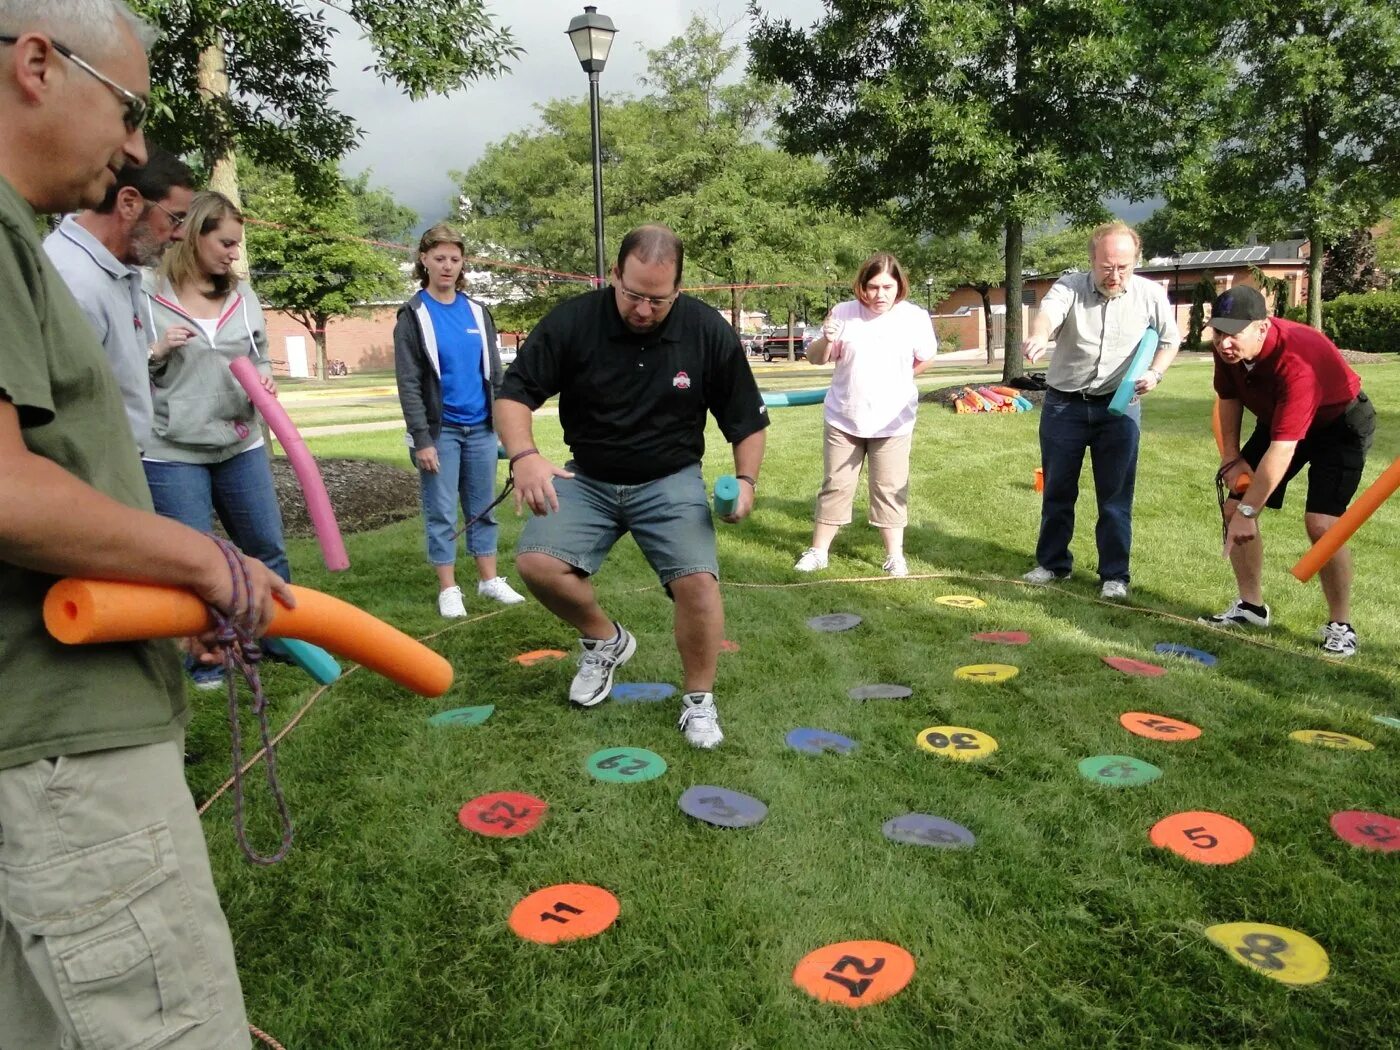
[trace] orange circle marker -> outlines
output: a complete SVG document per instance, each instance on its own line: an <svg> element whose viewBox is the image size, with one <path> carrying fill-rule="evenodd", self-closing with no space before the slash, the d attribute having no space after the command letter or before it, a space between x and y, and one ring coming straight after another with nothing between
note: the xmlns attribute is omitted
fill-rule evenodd
<svg viewBox="0 0 1400 1050"><path fill-rule="evenodd" d="M547 650L536 650L524 653L512 658L519 665L528 667L546 660L559 660L567 658L567 654L562 651L549 649Z"/></svg>
<svg viewBox="0 0 1400 1050"><path fill-rule="evenodd" d="M1193 724L1164 716L1143 712L1127 712L1120 716L1120 724L1130 732L1142 737L1165 742L1175 742L1197 739L1203 731Z"/></svg>
<svg viewBox="0 0 1400 1050"><path fill-rule="evenodd" d="M564 941L592 937L607 929L616 919L620 911L620 904L614 895L601 887L585 884L560 884L536 891L522 899L513 909L509 919L510 928L521 938L543 944L552 944Z"/></svg>
<svg viewBox="0 0 1400 1050"><path fill-rule="evenodd" d="M905 949L891 943L876 941L850 941L828 945L811 952L798 963L792 974L794 984L819 1000L856 1008L869 1006L889 998L903 989L914 976L915 960Z"/></svg>
<svg viewBox="0 0 1400 1050"><path fill-rule="evenodd" d="M1188 859L1199 863L1217 865L1231 864L1249 855L1254 847L1254 838L1248 828L1229 817L1209 811L1193 811L1174 814L1161 820L1152 827L1149 836L1154 845L1168 849Z"/></svg>
<svg viewBox="0 0 1400 1050"><path fill-rule="evenodd" d="M725 639L720 642L720 652L736 652L740 650L740 644L729 639Z"/></svg>
<svg viewBox="0 0 1400 1050"><path fill-rule="evenodd" d="M1101 658L1105 664L1112 668L1130 676L1149 677L1159 677L1167 673L1166 668L1130 658L1113 656L1106 656Z"/></svg>

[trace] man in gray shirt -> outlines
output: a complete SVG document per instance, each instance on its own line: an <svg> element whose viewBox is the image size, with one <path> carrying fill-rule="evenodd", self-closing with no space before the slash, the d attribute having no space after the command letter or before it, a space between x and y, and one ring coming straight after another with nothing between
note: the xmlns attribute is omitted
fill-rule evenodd
<svg viewBox="0 0 1400 1050"><path fill-rule="evenodd" d="M100 206L67 216L44 241L45 251L97 332L120 389L128 421L139 449L145 451L152 420L152 406L148 368L149 345L154 336L142 330L139 307L141 280L140 267L156 265L170 243L184 236L183 220L193 195L194 177L187 165L152 144L145 166L125 166Z"/></svg>
<svg viewBox="0 0 1400 1050"><path fill-rule="evenodd" d="M1022 349L1028 361L1038 361L1054 343L1039 431L1044 482L1042 512L1035 567L1022 578L1038 585L1069 576L1074 562L1070 549L1084 453L1090 451L1099 514L1096 535L1102 598L1117 600L1128 596L1131 520L1142 406L1136 397L1122 416L1109 413L1109 404L1129 369L1136 348L1148 328L1156 330L1160 341L1150 367L1134 385L1139 398L1156 387L1176 354L1180 336L1165 289L1133 272L1140 253L1140 240L1131 227L1115 221L1095 228L1090 239L1090 272L1065 274L1047 293Z"/></svg>

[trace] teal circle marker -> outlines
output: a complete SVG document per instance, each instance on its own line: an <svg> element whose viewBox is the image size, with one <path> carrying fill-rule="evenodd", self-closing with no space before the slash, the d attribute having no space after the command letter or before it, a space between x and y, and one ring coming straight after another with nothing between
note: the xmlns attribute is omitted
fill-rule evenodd
<svg viewBox="0 0 1400 1050"><path fill-rule="evenodd" d="M1079 773L1087 779L1108 787L1131 787L1144 785L1158 779L1162 774L1162 770L1151 764L1130 756L1114 755L1101 755L1083 759L1078 764Z"/></svg>
<svg viewBox="0 0 1400 1050"><path fill-rule="evenodd" d="M1400 718L1386 715L1374 715L1372 720L1378 723L1393 728L1400 729Z"/></svg>
<svg viewBox="0 0 1400 1050"><path fill-rule="evenodd" d="M614 783L635 783L654 779L662 775L667 769L667 764L661 756L647 749L632 747L615 747L596 752L586 760L586 769L597 780Z"/></svg>
<svg viewBox="0 0 1400 1050"><path fill-rule="evenodd" d="M491 716L495 709L495 704L488 705L464 707L438 713L427 720L430 725L438 727L468 727L479 726Z"/></svg>

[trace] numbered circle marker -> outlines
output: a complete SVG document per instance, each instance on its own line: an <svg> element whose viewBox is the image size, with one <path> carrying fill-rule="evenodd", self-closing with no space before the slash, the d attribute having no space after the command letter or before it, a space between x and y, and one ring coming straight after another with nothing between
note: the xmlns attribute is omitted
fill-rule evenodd
<svg viewBox="0 0 1400 1050"><path fill-rule="evenodd" d="M1372 720L1378 723L1393 728L1400 729L1400 718L1386 715L1374 715Z"/></svg>
<svg viewBox="0 0 1400 1050"><path fill-rule="evenodd" d="M1130 732L1142 737L1165 742L1172 742L1193 740L1199 737L1203 731L1198 727L1186 722L1164 716L1143 712L1127 712L1120 716L1120 724Z"/></svg>
<svg viewBox="0 0 1400 1050"><path fill-rule="evenodd" d="M1216 925L1206 928L1206 936L1236 961L1273 979L1289 985L1307 985L1321 982L1329 973L1329 962L1325 950L1312 938L1298 931L1274 925L1249 922L1237 922Z"/></svg>
<svg viewBox="0 0 1400 1050"><path fill-rule="evenodd" d="M913 690L909 687L897 684L883 683L876 683L857 686L849 690L847 695L853 700L862 701L880 699L905 699L913 695Z"/></svg>
<svg viewBox="0 0 1400 1050"><path fill-rule="evenodd" d="M975 837L970 830L948 819L919 813L909 813L885 822L881 829L885 838L898 843L939 848L971 848L975 843Z"/></svg>
<svg viewBox="0 0 1400 1050"><path fill-rule="evenodd" d="M1254 847L1254 838L1247 827L1227 816L1207 811L1194 811L1174 814L1161 820L1151 828L1149 838L1154 845L1168 849L1192 861L1205 864L1220 865L1231 864L1249 855Z"/></svg>
<svg viewBox="0 0 1400 1050"><path fill-rule="evenodd" d="M654 779L666 772L667 764L662 757L648 749L629 747L616 747L596 752L587 759L586 768L593 777L601 781L616 783L635 783Z"/></svg>
<svg viewBox="0 0 1400 1050"><path fill-rule="evenodd" d="M807 625L813 630L826 633L842 632L854 628L862 622L862 618L856 614L846 613L831 613L807 619Z"/></svg>
<svg viewBox="0 0 1400 1050"><path fill-rule="evenodd" d="M459 823L468 830L489 837L520 837L533 830L547 812L548 804L530 795L516 792L498 792L480 796L466 803L458 813Z"/></svg>
<svg viewBox="0 0 1400 1050"><path fill-rule="evenodd" d="M613 700L619 703L642 703L662 701L674 695L677 691L673 685L662 683L616 683L609 694Z"/></svg>
<svg viewBox="0 0 1400 1050"><path fill-rule="evenodd" d="M1151 677L1160 677L1167 673L1165 668L1131 658L1111 656L1106 656L1101 658L1105 664L1112 668L1130 676Z"/></svg>
<svg viewBox="0 0 1400 1050"><path fill-rule="evenodd" d="M465 707L442 712L432 716L428 720L429 724L436 727L468 727L477 726L485 722L495 710L495 705Z"/></svg>
<svg viewBox="0 0 1400 1050"><path fill-rule="evenodd" d="M584 884L561 884L536 891L522 899L513 909L509 919L510 928L521 938L543 944L551 944L594 936L604 931L616 920L620 910L619 902L613 894L600 887Z"/></svg>
<svg viewBox="0 0 1400 1050"><path fill-rule="evenodd" d="M1132 787L1147 784L1159 778L1163 771L1154 765L1129 756L1115 755L1101 755L1083 759L1077 764L1082 777L1103 785L1113 787Z"/></svg>
<svg viewBox="0 0 1400 1050"><path fill-rule="evenodd" d="M1012 665L990 663L967 665L957 668L954 672L954 677L959 680L986 684L999 684L1009 680L1019 674L1019 668Z"/></svg>
<svg viewBox="0 0 1400 1050"><path fill-rule="evenodd" d="M563 651L551 649L537 650L524 653L512 658L519 665L527 667L540 663L565 659L568 655Z"/></svg>
<svg viewBox="0 0 1400 1050"><path fill-rule="evenodd" d="M848 755L859 747L857 742L839 734L819 729L809 728L797 728L786 734L785 742L790 748L808 754L818 755L831 752L841 755Z"/></svg>
<svg viewBox="0 0 1400 1050"><path fill-rule="evenodd" d="M726 653L736 652L740 651L740 646L738 643L728 639L723 639L720 644L720 651Z"/></svg>
<svg viewBox="0 0 1400 1050"><path fill-rule="evenodd" d="M1371 850L1386 852L1400 851L1400 819L1379 813L1363 811L1342 811L1333 815L1330 821L1331 827L1338 836L1352 845Z"/></svg>
<svg viewBox="0 0 1400 1050"><path fill-rule="evenodd" d="M1027 632L1019 631L1006 631L1002 632L985 632L972 635L973 640L994 644L1014 646L1027 645L1030 641L1030 636Z"/></svg>
<svg viewBox="0 0 1400 1050"><path fill-rule="evenodd" d="M935 598L934 601L939 604L956 608L967 609L981 608L986 606L986 601L974 596L960 595L948 595Z"/></svg>
<svg viewBox="0 0 1400 1050"><path fill-rule="evenodd" d="M998 742L989 735L967 727L949 726L936 726L921 731L916 738L918 746L924 750L958 761L972 762L983 759L998 749Z"/></svg>
<svg viewBox="0 0 1400 1050"><path fill-rule="evenodd" d="M1195 661L1207 667L1214 666L1217 662L1217 658L1213 655L1204 651L1176 643L1161 642L1154 645L1154 652L1161 654L1178 656Z"/></svg>
<svg viewBox="0 0 1400 1050"><path fill-rule="evenodd" d="M1295 731L1289 734L1290 739L1309 745L1337 750L1350 750L1367 751L1374 750L1374 745L1366 740L1347 734L1315 729Z"/></svg>
<svg viewBox="0 0 1400 1050"><path fill-rule="evenodd" d="M712 825L728 828L741 828L753 826L761 822L767 815L768 807L760 800L736 791L708 785L698 785L688 789L679 800L679 808L688 815Z"/></svg>
<svg viewBox="0 0 1400 1050"><path fill-rule="evenodd" d="M887 999L901 991L912 979L915 969L914 959L905 949L890 943L875 941L851 941L828 945L810 953L797 964L792 977L795 985L819 1000L855 1008L869 1006Z"/></svg>

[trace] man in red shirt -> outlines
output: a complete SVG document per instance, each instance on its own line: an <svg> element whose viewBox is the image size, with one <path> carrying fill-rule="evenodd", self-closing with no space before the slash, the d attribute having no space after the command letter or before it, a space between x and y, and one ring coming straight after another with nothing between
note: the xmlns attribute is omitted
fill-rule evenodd
<svg viewBox="0 0 1400 1050"><path fill-rule="evenodd" d="M1257 515L1264 506L1281 509L1288 482L1310 463L1304 521L1309 539L1315 542L1345 510L1358 487L1374 434L1375 414L1358 378L1329 339L1307 325L1270 316L1265 300L1255 288L1243 285L1223 293L1213 304L1215 376L1223 438L1221 470L1227 492L1242 473L1252 473L1252 483L1242 495L1231 495L1225 506L1227 549L1238 584L1238 598L1220 614L1201 618L1201 622L1221 626L1270 626L1270 611L1263 601L1261 585L1263 553ZM1350 551L1343 546L1320 571L1320 580L1329 609L1329 620L1322 630L1324 652L1340 658L1354 655L1358 641L1350 620L1350 594L1353 572ZM1241 449L1241 424L1245 407L1258 418L1255 431Z"/></svg>

